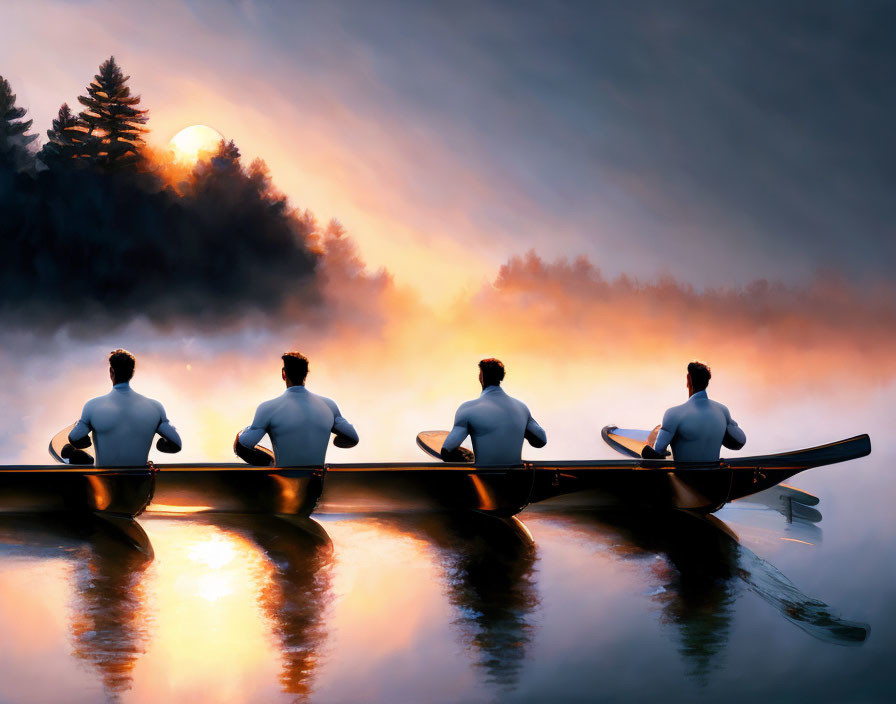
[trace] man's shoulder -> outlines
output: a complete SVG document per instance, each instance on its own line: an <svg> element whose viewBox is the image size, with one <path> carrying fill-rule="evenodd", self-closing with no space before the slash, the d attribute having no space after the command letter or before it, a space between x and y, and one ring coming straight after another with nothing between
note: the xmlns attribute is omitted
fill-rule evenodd
<svg viewBox="0 0 896 704"><path fill-rule="evenodd" d="M522 401L515 397L511 396L504 391L504 397L511 403L522 407L527 408L526 404Z"/></svg>
<svg viewBox="0 0 896 704"><path fill-rule="evenodd" d="M85 410L91 409L103 404L113 399L115 395L115 391L113 390L105 394L89 399L84 405Z"/></svg>
<svg viewBox="0 0 896 704"><path fill-rule="evenodd" d="M163 404L159 401L139 393L135 391L131 390L128 396L128 402L134 406L141 409L143 413L150 415L158 415L160 420L166 418L166 413Z"/></svg>
<svg viewBox="0 0 896 704"><path fill-rule="evenodd" d="M139 401L143 401L153 403L159 403L159 402L134 390L132 387L127 390L127 396L131 398Z"/></svg>
<svg viewBox="0 0 896 704"><path fill-rule="evenodd" d="M528 407L524 402L504 392L500 397L502 403L507 407L521 413L525 413L527 416L530 415Z"/></svg>
<svg viewBox="0 0 896 704"><path fill-rule="evenodd" d="M461 413L470 411L483 404L483 400L481 397L477 397L477 398L466 401L460 404L457 410L457 413Z"/></svg>
<svg viewBox="0 0 896 704"><path fill-rule="evenodd" d="M264 401L259 404L257 408L257 412L271 411L279 407L287 400L284 394Z"/></svg>
<svg viewBox="0 0 896 704"><path fill-rule="evenodd" d="M90 399L84 403L82 415L85 415L94 409L105 400L107 399L108 395L104 395L96 397Z"/></svg>
<svg viewBox="0 0 896 704"><path fill-rule="evenodd" d="M313 401L317 403L323 403L335 413L337 411L338 407L335 401L328 397L308 391L308 398Z"/></svg>
<svg viewBox="0 0 896 704"><path fill-rule="evenodd" d="M693 407L693 405L686 401L686 402L670 407L666 411L664 415L664 419L677 417L683 414Z"/></svg>
<svg viewBox="0 0 896 704"><path fill-rule="evenodd" d="M719 410L727 414L730 412L727 406L719 402L709 398L709 403L712 408Z"/></svg>

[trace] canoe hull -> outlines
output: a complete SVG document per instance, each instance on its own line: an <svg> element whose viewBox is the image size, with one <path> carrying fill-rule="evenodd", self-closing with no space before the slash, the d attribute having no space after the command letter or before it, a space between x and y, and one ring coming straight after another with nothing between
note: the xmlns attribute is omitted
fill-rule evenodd
<svg viewBox="0 0 896 704"><path fill-rule="evenodd" d="M619 460L603 462L587 462L527 463L535 472L530 503L576 508L608 508L618 506L673 508L705 513L716 511L726 503L766 490L807 469L847 461L868 455L871 451L870 436L862 435L817 447L773 455L738 458L707 463L688 463L665 460Z"/></svg>
<svg viewBox="0 0 896 704"><path fill-rule="evenodd" d="M154 498L148 510L152 512L187 513L207 512L253 514L272 514L308 517L314 510L323 490L325 470L321 467L307 468L255 468L244 465L162 465L156 473Z"/></svg>
<svg viewBox="0 0 896 704"><path fill-rule="evenodd" d="M669 471L598 468L536 469L530 503L546 507L581 508L614 508L619 507L673 509L681 509L709 514L718 509L730 500L735 471L722 469L713 470ZM781 475L780 482L792 474Z"/></svg>
<svg viewBox="0 0 896 704"><path fill-rule="evenodd" d="M86 470L60 466L0 468L0 513L78 513L91 512L113 516L132 517L139 515L152 500L154 483L152 473L149 468L97 469Z"/></svg>
<svg viewBox="0 0 896 704"><path fill-rule="evenodd" d="M505 517L513 516L523 510L528 504L532 489L534 472L527 467L475 468L470 466L441 463L403 464L390 463L381 465L332 465L328 467L323 493L318 508L320 513L421 511L476 512Z"/></svg>

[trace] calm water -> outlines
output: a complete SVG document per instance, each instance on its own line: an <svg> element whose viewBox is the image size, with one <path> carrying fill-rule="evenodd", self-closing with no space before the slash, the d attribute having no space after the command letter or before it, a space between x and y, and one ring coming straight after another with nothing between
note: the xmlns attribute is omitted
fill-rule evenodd
<svg viewBox="0 0 896 704"><path fill-rule="evenodd" d="M691 700L754 701L886 701L896 682L891 666L896 644L896 562L893 551L893 454L879 441L872 456L846 465L812 471L793 483L821 497L822 523L790 523L778 512L753 504L734 504L717 514L719 521L625 513L560 513L527 509L516 523L482 519L453 519L430 514L322 516L302 527L273 519L145 516L139 520L156 554L151 561L99 526L0 516L0 700L5 702L190 701L434 702Z"/></svg>

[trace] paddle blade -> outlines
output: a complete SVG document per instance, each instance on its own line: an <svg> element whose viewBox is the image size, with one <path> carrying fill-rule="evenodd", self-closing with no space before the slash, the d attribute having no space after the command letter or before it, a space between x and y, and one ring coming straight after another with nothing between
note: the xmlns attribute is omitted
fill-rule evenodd
<svg viewBox="0 0 896 704"><path fill-rule="evenodd" d="M63 464L90 465L94 464L94 457L82 449L78 449L72 446L68 440L68 436L75 427L76 423L72 423L54 435L48 447L48 451L54 461ZM88 441L86 446L91 446Z"/></svg>
<svg viewBox="0 0 896 704"><path fill-rule="evenodd" d="M656 426L653 430L629 429L618 428L614 425L607 425L601 431L602 439L613 449L623 455L628 457L643 458L642 452L646 446L652 447L655 442L660 426ZM667 452L663 456L668 457L671 453Z"/></svg>
<svg viewBox="0 0 896 704"><path fill-rule="evenodd" d="M439 460L455 462L464 462L471 463L475 460L473 451L463 446L459 447L452 455L446 458L441 455L442 446L449 433L448 431L423 431L417 434L416 440L417 444L426 454Z"/></svg>

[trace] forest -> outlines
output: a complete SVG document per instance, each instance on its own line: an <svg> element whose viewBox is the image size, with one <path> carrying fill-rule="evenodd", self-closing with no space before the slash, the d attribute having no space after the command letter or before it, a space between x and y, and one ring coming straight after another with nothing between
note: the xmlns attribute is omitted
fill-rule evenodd
<svg viewBox="0 0 896 704"><path fill-rule="evenodd" d="M336 221L321 229L310 212L296 210L274 186L261 159L244 166L236 143L222 140L216 152L178 171L145 144L149 115L114 56L103 62L79 99L80 112L63 103L40 149L25 107L18 105L11 84L0 75L0 238L4 244L0 267L0 316L6 325L54 329L74 321L100 323L112 329L140 315L161 326L182 319L214 326L217 321L253 310L274 314L289 301L310 308L321 304L319 278L327 242L341 241L332 249L344 252L352 247Z"/></svg>

